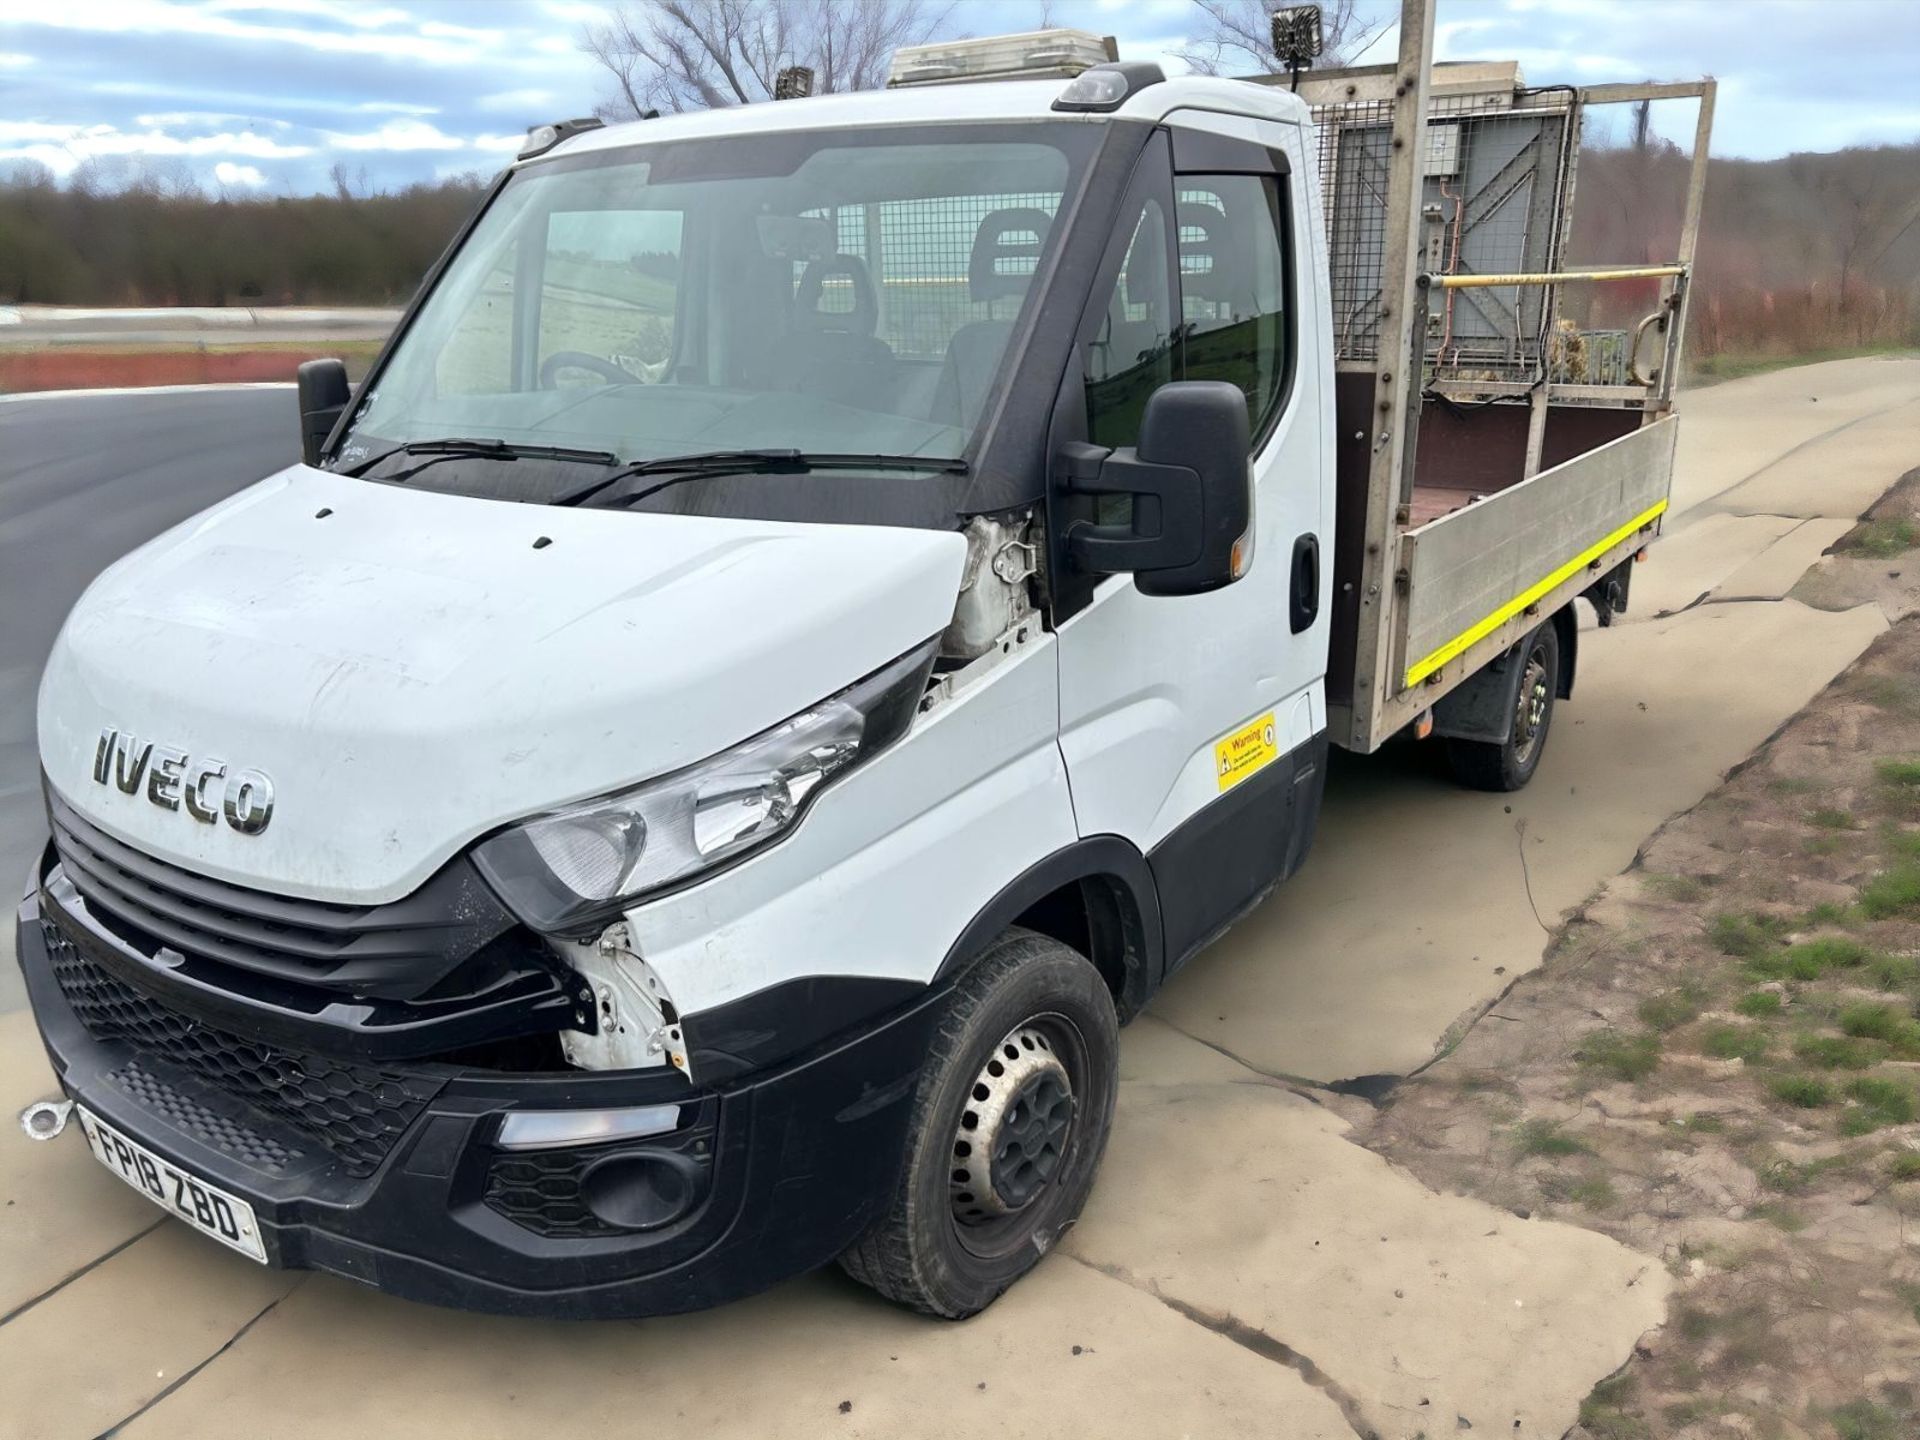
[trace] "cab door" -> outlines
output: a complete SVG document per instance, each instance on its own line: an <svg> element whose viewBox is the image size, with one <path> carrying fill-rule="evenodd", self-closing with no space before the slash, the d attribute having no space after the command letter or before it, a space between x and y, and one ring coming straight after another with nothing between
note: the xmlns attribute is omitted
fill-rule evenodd
<svg viewBox="0 0 1920 1440"><path fill-rule="evenodd" d="M1243 578L1205 594L1171 597L1144 595L1129 575L1060 578L1059 659L1062 746L1080 835L1125 836L1147 854L1160 891L1167 965L1177 965L1301 862L1310 836L1324 774L1329 587L1325 556L1330 522L1319 318L1298 258L1311 256L1305 153L1298 126L1198 111L1178 112L1145 151L1085 312L1056 435L1116 448L1134 444L1146 395L1159 385L1181 379L1229 380L1248 396L1255 549ZM1101 496L1097 523L1125 523L1131 497ZM1056 498L1053 524L1070 523Z"/></svg>

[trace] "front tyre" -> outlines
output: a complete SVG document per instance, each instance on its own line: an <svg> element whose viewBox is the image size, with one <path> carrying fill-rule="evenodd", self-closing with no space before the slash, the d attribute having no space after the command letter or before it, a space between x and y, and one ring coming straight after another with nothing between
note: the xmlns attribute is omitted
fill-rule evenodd
<svg viewBox="0 0 1920 1440"><path fill-rule="evenodd" d="M901 1178L880 1220L839 1259L848 1275L882 1294L929 1314L956 1319L976 1314L1034 1266L1078 1215L1092 1186L1111 1126L1117 1087L1118 1024L1105 981L1087 960L1058 941L1016 928L999 937L954 986L916 1090Z"/></svg>
<svg viewBox="0 0 1920 1440"><path fill-rule="evenodd" d="M1519 662L1521 670L1510 731L1505 742L1448 740L1448 755L1456 780L1469 788L1497 792L1512 792L1523 788L1533 777L1545 748L1560 680L1559 632L1551 621L1539 627L1522 645Z"/></svg>

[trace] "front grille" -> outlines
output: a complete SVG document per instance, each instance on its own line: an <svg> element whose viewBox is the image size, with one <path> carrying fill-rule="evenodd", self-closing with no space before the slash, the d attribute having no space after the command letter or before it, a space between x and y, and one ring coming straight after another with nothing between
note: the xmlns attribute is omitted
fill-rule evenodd
<svg viewBox="0 0 1920 1440"><path fill-rule="evenodd" d="M145 1064L139 1057L114 1072L109 1079L145 1109L160 1116L177 1130L258 1170L278 1174L303 1157L303 1151L209 1108Z"/></svg>
<svg viewBox="0 0 1920 1440"><path fill-rule="evenodd" d="M94 964L52 921L41 922L54 978L80 1023L97 1041L125 1043L137 1052L137 1060L116 1076L136 1097L152 1103L156 1085L164 1084L143 1062L168 1064L306 1137L356 1179L373 1173L437 1092L442 1082L426 1075L357 1065L246 1040L177 1010ZM253 1143L268 1162L280 1148L262 1138L242 1143L214 1125L232 1126L203 1107L191 1115L169 1100L154 1107L183 1130L232 1153L233 1144Z"/></svg>
<svg viewBox="0 0 1920 1440"><path fill-rule="evenodd" d="M49 789L48 808L56 851L64 873L94 913L149 955L161 947L283 981L346 991L360 997L411 999L426 993L489 942L513 929L515 921L464 858L449 863L409 896L383 905L351 905L304 900L226 883L159 860L110 836Z"/></svg>
<svg viewBox="0 0 1920 1440"><path fill-rule="evenodd" d="M576 1151L561 1150L504 1155L495 1160L489 1172L485 1203L496 1212L533 1233L550 1238L583 1238L627 1233L595 1216L582 1199L581 1182L586 1168L594 1156Z"/></svg>

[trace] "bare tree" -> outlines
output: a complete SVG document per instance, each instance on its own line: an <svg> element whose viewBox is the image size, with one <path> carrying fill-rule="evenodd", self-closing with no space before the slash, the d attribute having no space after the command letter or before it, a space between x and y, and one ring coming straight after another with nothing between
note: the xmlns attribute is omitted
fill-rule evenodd
<svg viewBox="0 0 1920 1440"><path fill-rule="evenodd" d="M1178 54L1198 73L1213 75L1232 73L1272 73L1283 67L1272 46L1271 15L1285 0L1194 0L1199 22L1194 36ZM1324 53L1313 62L1317 68L1346 65L1391 24L1391 15L1374 13L1359 0L1321 0Z"/></svg>
<svg viewBox="0 0 1920 1440"><path fill-rule="evenodd" d="M614 94L597 108L603 119L629 119L653 109L680 111L756 102L770 98L778 71L794 64L813 69L815 94L880 88L895 47L931 40L944 30L953 6L921 0L631 0L617 6L607 23L587 26L580 48L604 68L614 83Z"/></svg>

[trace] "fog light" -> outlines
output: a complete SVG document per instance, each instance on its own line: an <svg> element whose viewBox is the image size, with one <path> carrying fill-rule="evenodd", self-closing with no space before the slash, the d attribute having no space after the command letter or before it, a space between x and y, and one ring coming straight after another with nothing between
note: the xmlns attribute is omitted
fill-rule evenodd
<svg viewBox="0 0 1920 1440"><path fill-rule="evenodd" d="M510 1112L502 1122L496 1142L498 1148L511 1151L544 1150L648 1137L672 1131L679 1124L680 1106L671 1104L602 1110L520 1111Z"/></svg>
<svg viewBox="0 0 1920 1440"><path fill-rule="evenodd" d="M581 1179L580 1197L591 1213L608 1225L623 1229L642 1230L660 1228L680 1218L690 1207L699 1190L700 1173L698 1165L686 1156L662 1150L612 1156L595 1164Z"/></svg>

